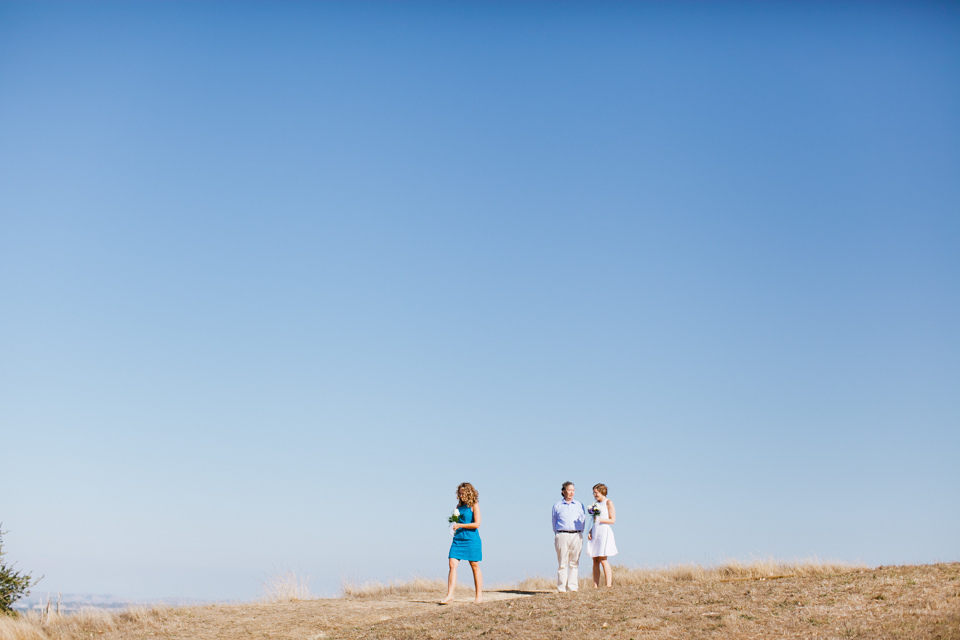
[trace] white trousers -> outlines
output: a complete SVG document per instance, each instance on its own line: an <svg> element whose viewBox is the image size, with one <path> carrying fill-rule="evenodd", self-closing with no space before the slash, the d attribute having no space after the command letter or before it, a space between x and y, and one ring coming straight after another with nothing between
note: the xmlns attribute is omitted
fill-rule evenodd
<svg viewBox="0 0 960 640"><path fill-rule="evenodd" d="M559 567L557 588L559 592L572 591L577 591L578 587L579 573L578 565L583 543L582 533L555 533L555 546L557 553Z"/></svg>

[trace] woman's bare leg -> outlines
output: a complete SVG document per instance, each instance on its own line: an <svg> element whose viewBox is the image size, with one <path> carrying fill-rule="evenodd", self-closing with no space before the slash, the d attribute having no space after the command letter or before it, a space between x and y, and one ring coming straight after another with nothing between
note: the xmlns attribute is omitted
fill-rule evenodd
<svg viewBox="0 0 960 640"><path fill-rule="evenodd" d="M600 581L600 576L601 558L596 556L593 560L593 584L594 588L598 588Z"/></svg>
<svg viewBox="0 0 960 640"><path fill-rule="evenodd" d="M601 562L603 570L605 576L606 586L608 588L612 587L612 569L606 557L603 557Z"/></svg>
<svg viewBox="0 0 960 640"><path fill-rule="evenodd" d="M450 602L454 599L454 594L456 586L457 576L457 568L460 560L453 558L449 558L448 592L445 598L439 602L442 604L446 604Z"/></svg>
<svg viewBox="0 0 960 640"><path fill-rule="evenodd" d="M475 582L476 594L475 603L483 603L482 586L482 573L478 562L470 561L471 568L473 572L474 582Z"/></svg>

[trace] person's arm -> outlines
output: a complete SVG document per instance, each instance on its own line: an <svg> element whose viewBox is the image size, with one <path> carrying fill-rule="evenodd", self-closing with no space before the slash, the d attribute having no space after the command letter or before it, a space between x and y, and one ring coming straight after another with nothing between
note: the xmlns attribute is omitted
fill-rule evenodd
<svg viewBox="0 0 960 640"><path fill-rule="evenodd" d="M553 506L552 513L552 530L555 534L558 529L558 514L556 505Z"/></svg>
<svg viewBox="0 0 960 640"><path fill-rule="evenodd" d="M474 518L474 522L468 524L456 523L453 525L454 529L478 529L480 525L481 521L481 516L480 511L479 504L475 504L472 508Z"/></svg>
<svg viewBox="0 0 960 640"><path fill-rule="evenodd" d="M615 513L615 509L614 505L612 501L608 499L607 502L608 514L609 518L605 519L601 519L597 520L597 522L610 525L615 524L616 518Z"/></svg>

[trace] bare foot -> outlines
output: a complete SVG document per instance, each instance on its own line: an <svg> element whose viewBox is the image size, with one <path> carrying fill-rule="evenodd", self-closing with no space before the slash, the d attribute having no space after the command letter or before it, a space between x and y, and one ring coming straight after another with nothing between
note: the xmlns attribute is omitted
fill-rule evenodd
<svg viewBox="0 0 960 640"><path fill-rule="evenodd" d="M450 604L453 600L453 596L449 596L444 599L438 602L439 605L445 605Z"/></svg>
<svg viewBox="0 0 960 640"><path fill-rule="evenodd" d="M483 598L478 598L480 599L475 599L474 603L476 604L480 604L484 602Z"/></svg>

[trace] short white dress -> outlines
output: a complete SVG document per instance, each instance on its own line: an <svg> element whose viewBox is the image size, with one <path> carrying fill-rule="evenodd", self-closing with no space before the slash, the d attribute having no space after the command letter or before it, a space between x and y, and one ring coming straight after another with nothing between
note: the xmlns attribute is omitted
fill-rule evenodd
<svg viewBox="0 0 960 640"><path fill-rule="evenodd" d="M587 548L588 552L591 557L608 557L616 555L618 551L616 547L613 529L610 524L596 524L595 520L592 531L592 540L587 540ZM600 513L597 519L609 519L609 515L606 498L599 503Z"/></svg>

